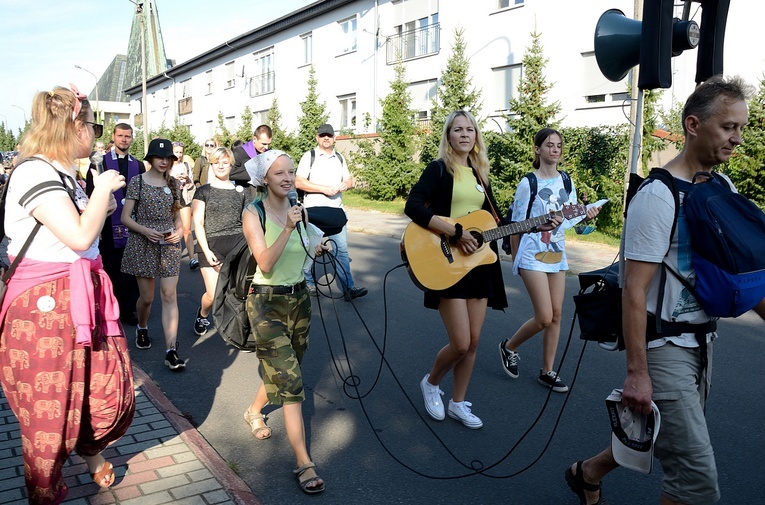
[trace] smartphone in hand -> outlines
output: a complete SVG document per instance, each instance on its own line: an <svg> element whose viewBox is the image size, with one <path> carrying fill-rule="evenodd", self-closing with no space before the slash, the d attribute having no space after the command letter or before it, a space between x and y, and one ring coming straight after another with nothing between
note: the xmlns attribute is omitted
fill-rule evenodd
<svg viewBox="0 0 765 505"><path fill-rule="evenodd" d="M166 241L174 231L174 229L172 228L168 230L161 233L163 233L163 238L158 241L158 244L163 245L169 244Z"/></svg>

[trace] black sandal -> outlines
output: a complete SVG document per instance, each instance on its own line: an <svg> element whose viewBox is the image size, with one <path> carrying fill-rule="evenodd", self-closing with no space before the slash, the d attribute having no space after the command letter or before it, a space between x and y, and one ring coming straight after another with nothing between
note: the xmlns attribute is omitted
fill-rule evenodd
<svg viewBox="0 0 765 505"><path fill-rule="evenodd" d="M311 478L303 478L303 474L308 470L317 467L314 463L309 461L309 462L293 470L293 472L298 479L300 489L307 494L315 494L324 491L325 487L324 481L317 485L312 485L323 480L317 475Z"/></svg>
<svg viewBox="0 0 765 505"><path fill-rule="evenodd" d="M602 496L602 483L594 484L588 483L584 480L582 472L582 461L576 461L576 475L573 474L569 465L565 472L565 480L572 491L579 497L580 505L588 505L585 491L594 492L599 492L598 501L594 505L607 505Z"/></svg>

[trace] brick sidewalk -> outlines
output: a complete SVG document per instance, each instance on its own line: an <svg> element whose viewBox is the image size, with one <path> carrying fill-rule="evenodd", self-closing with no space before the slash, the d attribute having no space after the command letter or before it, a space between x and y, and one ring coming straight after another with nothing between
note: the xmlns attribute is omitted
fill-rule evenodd
<svg viewBox="0 0 765 505"><path fill-rule="evenodd" d="M109 490L103 490L92 482L83 459L73 453L64 467L64 474L69 490L65 503L83 505L119 504L124 505L150 505L167 503L210 505L215 504L260 505L259 501L245 483L231 470L220 456L170 402L145 373L134 365L136 400L136 415L126 435L104 452L104 457L114 465L116 482ZM0 389L0 505L27 503L18 423Z"/></svg>

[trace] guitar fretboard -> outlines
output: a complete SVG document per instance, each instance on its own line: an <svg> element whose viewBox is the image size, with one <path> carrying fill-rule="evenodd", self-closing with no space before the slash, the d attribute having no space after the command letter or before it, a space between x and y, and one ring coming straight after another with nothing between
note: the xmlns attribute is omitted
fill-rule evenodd
<svg viewBox="0 0 765 505"><path fill-rule="evenodd" d="M500 239L510 235L520 234L528 231L536 226L539 226L549 222L553 214L554 215L563 215L559 212L542 215L523 221L512 223L483 232L482 235L486 241L491 241Z"/></svg>

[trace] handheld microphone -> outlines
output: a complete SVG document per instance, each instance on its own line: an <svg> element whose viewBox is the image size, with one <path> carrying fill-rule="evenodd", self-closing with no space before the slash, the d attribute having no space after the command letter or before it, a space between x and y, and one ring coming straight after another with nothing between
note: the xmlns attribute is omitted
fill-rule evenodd
<svg viewBox="0 0 765 505"><path fill-rule="evenodd" d="M294 189L290 189L292 190L288 191L287 196L290 206L296 206L297 204L297 199L298 195L296 190ZM300 233L300 222L296 223L296 230ZM302 214L301 216L301 221L302 219Z"/></svg>
<svg viewBox="0 0 765 505"><path fill-rule="evenodd" d="M89 158L91 163L93 164L98 174L103 173L103 158L104 160L103 154L97 151L94 151Z"/></svg>

